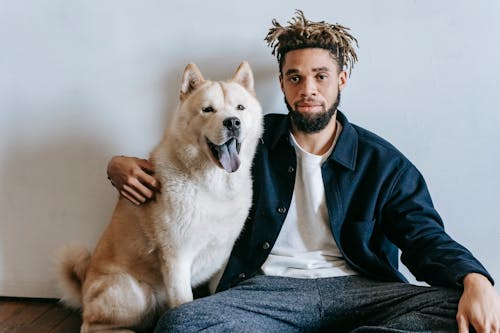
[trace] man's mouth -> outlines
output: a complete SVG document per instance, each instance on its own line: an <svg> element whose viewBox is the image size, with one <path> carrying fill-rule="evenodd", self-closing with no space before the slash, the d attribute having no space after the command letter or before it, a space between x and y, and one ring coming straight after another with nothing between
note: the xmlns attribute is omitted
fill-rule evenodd
<svg viewBox="0 0 500 333"><path fill-rule="evenodd" d="M221 167L225 170L230 173L235 172L239 168L240 164L239 154L241 146L241 144L236 138L232 138L220 145L216 145L206 138L207 143L214 157L219 163Z"/></svg>
<svg viewBox="0 0 500 333"><path fill-rule="evenodd" d="M306 103L300 102L295 104L295 109L298 111L311 111L319 109L323 110L323 105L319 103Z"/></svg>

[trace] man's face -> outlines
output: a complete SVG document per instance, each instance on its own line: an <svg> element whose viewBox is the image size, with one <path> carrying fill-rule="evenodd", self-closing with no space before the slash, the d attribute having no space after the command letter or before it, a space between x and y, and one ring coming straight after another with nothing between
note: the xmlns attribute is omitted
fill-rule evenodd
<svg viewBox="0 0 500 333"><path fill-rule="evenodd" d="M345 85L347 80L347 72L339 70L337 62L332 57L329 51L321 48L308 48L290 51L286 53L280 77L280 83L288 107L291 113L292 119L299 130L310 133L320 131L327 125L335 111L339 101L341 91Z"/></svg>

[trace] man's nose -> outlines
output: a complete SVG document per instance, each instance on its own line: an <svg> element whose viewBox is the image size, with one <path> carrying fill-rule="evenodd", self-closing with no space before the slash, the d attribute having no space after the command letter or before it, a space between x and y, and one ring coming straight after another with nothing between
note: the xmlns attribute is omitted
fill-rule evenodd
<svg viewBox="0 0 500 333"><path fill-rule="evenodd" d="M317 92L317 88L316 83L313 78L307 78L303 80L300 92L302 97L315 96L316 96Z"/></svg>

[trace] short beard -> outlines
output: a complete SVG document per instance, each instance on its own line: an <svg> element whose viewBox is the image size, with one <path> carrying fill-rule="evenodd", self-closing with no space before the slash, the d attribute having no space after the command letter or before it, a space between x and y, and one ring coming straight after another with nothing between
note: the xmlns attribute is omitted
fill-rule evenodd
<svg viewBox="0 0 500 333"><path fill-rule="evenodd" d="M324 129L329 123L331 119L335 113L340 102L340 91L338 91L337 99L331 106L328 110L313 114L304 114L300 112L295 110L290 106L285 97L285 103L288 109L291 120L298 130L304 133L315 133L320 131Z"/></svg>

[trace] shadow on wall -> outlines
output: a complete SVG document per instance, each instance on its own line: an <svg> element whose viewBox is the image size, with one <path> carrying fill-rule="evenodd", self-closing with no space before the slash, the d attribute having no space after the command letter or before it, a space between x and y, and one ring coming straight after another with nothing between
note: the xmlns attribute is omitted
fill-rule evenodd
<svg viewBox="0 0 500 333"><path fill-rule="evenodd" d="M7 150L1 180L4 197L0 205L2 230L0 237L0 284L0 290L26 292L31 296L44 296L42 291L31 294L37 290L44 290L44 282L51 271L50 257L54 250L62 244L71 241L79 241L85 243L97 239L108 219L116 196L112 194L105 175L105 166L109 156L109 148L102 142L93 141L90 135L88 139L65 137L38 146L32 145L28 147L22 144L11 143ZM50 282L46 282L46 287L51 288Z"/></svg>

